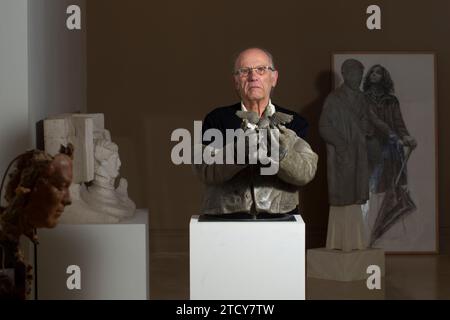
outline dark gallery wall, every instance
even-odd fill
[[[450,169],[445,164],[450,162],[449,127],[445,125],[449,118],[450,92],[447,87],[450,82],[450,2],[446,0],[436,1],[375,1],[382,8],[382,31],[370,31],[366,29],[366,9],[373,1],[350,0],[330,1],[207,1],[87,0],[87,110],[92,113],[101,112],[105,114],[106,123],[119,147],[123,165],[120,173],[129,180],[129,193],[140,207],[148,207],[150,212],[151,244],[152,251],[188,251],[188,225],[191,215],[198,214],[201,196],[201,185],[193,175],[190,166],[174,166],[170,160],[171,148],[176,144],[170,141],[171,132],[178,127],[193,130],[193,120],[200,120],[212,108],[237,102],[230,75],[232,57],[237,51],[250,46],[263,46],[273,53],[280,75],[279,83],[272,98],[276,103],[291,108],[307,118],[310,124],[309,141],[320,157],[318,173],[314,181],[303,188],[301,197],[304,220],[307,224],[307,247],[324,246],[328,214],[326,172],[324,144],[318,134],[318,120],[323,102],[331,87],[330,61],[332,53],[338,51],[431,51],[436,53],[437,69],[437,103],[439,166],[438,176],[441,249],[446,250],[450,241],[450,200],[445,191],[450,189]]]

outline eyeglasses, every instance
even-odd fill
[[[251,67],[241,68],[234,72],[235,75],[238,75],[242,77],[247,77],[254,69],[258,75],[263,75],[269,70],[274,71],[276,70],[272,67],[270,66],[259,66],[257,67]]]

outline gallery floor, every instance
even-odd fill
[[[391,300],[402,299],[450,299],[450,255],[387,255],[386,260],[386,276],[383,281],[382,289],[369,291],[366,287],[364,282],[339,282],[307,278],[307,299],[387,299]],[[182,253],[160,253],[151,255],[150,272],[151,285],[150,294],[150,299],[189,299],[189,255]]]

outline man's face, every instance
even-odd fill
[[[344,80],[344,81],[348,86],[354,90],[359,90],[363,75],[363,68],[356,66],[351,68],[350,68],[343,74]]]
[[[26,214],[28,223],[35,228],[54,228],[58,223],[58,219],[62,214],[66,205],[70,205],[71,201],[69,189],[72,181],[72,160],[67,156],[59,153],[50,164],[45,175],[45,179],[40,180],[32,192],[30,202],[26,209]]]
[[[276,86],[278,76],[278,72],[267,69],[264,74],[260,75],[254,70],[250,71],[247,76],[236,74],[234,77],[235,87],[239,95],[243,101],[260,101],[265,99],[269,99],[272,88]],[[264,52],[258,49],[250,49],[241,53],[236,62],[235,67],[235,71],[236,71],[242,68],[252,68],[264,66],[272,66],[270,59]]]

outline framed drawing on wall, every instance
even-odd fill
[[[342,63],[348,59],[356,59],[364,65],[364,72],[360,88],[366,97],[369,127],[366,138],[367,144],[367,156],[369,168],[369,200],[362,206],[367,242],[371,247],[381,248],[390,253],[438,253],[437,150],[436,93],[435,54],[426,52],[340,52],[332,54],[332,70],[334,74],[334,89],[344,84],[341,73]]]

